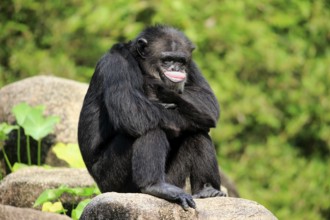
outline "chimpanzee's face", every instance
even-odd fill
[[[175,90],[180,93],[182,93],[189,74],[188,71],[188,65],[191,60],[191,55],[193,48],[188,44],[184,41],[175,39],[170,36],[164,36],[164,39],[160,38],[155,40],[148,44],[147,40],[142,38],[138,40],[142,46],[138,52],[144,55],[144,59],[142,59],[142,66],[145,72],[150,75],[156,78],[161,80],[168,88]]]

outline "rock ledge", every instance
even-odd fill
[[[254,219],[273,220],[277,219],[274,215],[263,206],[255,202],[243,199],[229,197],[225,198],[221,197],[215,198],[199,199],[195,199],[197,208],[184,211],[180,206],[152,196],[144,194],[117,193],[111,192],[113,193],[104,193],[94,198],[86,207],[81,217],[81,220],[89,220],[96,219],[100,220],[105,219],[111,220],[118,219],[141,219],[145,220],[160,219],[172,220],[183,219],[195,220],[199,219],[208,220],[222,219],[227,220],[231,219],[249,220]]]

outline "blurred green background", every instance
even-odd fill
[[[97,61],[115,42],[131,40],[147,25],[159,23],[172,25],[181,29],[198,46],[193,57],[213,88],[222,107],[222,114],[217,128],[211,132],[218,152],[219,162],[222,168],[236,183],[242,197],[257,201],[269,209],[280,219],[330,219],[330,55],[330,1],[324,0],[243,0],[224,0],[203,2],[199,0],[180,1],[96,0],[37,1],[33,0],[5,0],[0,2],[0,87],[12,82],[34,75],[47,74],[65,77],[88,83]]]

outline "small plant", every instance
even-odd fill
[[[68,163],[71,168],[84,168],[86,167],[82,157],[80,151],[78,144],[72,144],[57,143],[52,149],[52,150],[59,159],[63,160]]]
[[[44,212],[61,213],[66,214],[67,209],[64,209],[63,204],[60,202],[53,202],[55,203],[49,202],[45,202],[42,207],[42,211]]]
[[[21,164],[21,149],[20,142],[21,136],[20,127],[22,127],[26,136],[26,141],[27,157],[28,165],[32,165],[31,159],[30,144],[30,136],[37,141],[38,145],[37,161],[37,165],[41,166],[41,143],[42,139],[52,132],[54,128],[55,124],[59,122],[59,117],[53,116],[44,117],[43,114],[45,107],[40,105],[41,106],[31,107],[25,103],[21,103],[13,107],[12,111],[15,117],[16,121],[18,125],[10,125],[6,123],[0,123],[0,147],[4,156],[4,158],[9,169],[12,172],[22,166],[16,165],[16,163],[13,167],[7,155],[4,147],[4,143],[8,138],[8,134],[13,130],[17,130],[17,160],[18,164]]]
[[[78,204],[76,208],[72,210],[71,216],[73,220],[77,220],[80,219],[80,215],[81,216],[84,209],[88,204],[91,200],[92,199],[86,199],[84,200],[79,203]]]
[[[8,136],[8,135],[11,131],[15,129],[19,130],[18,127],[19,126],[11,125],[10,125],[6,123],[1,123],[0,126],[0,146],[2,150],[3,155],[7,165],[11,172],[13,169],[13,168],[6,153],[4,146],[4,141],[7,140]]]
[[[63,185],[62,184],[59,188],[53,189],[48,189],[41,193],[41,194],[37,199],[35,202],[34,207],[36,207],[42,205],[42,211],[44,211],[60,213],[66,214],[66,211],[68,211],[63,208],[63,205],[60,199],[63,193],[67,193],[73,195],[73,196],[88,197],[94,196],[100,194],[100,192],[97,186],[92,187],[78,188],[71,188],[67,186]],[[75,209],[72,210],[71,216],[74,220],[78,220],[80,217],[86,205],[90,202],[91,198],[87,198],[78,203],[78,204]],[[55,202],[53,204],[53,201],[57,201]]]
[[[30,140],[30,136],[37,141],[38,145],[37,161],[37,165],[41,166],[41,140],[53,131],[55,125],[60,120],[58,116],[53,116],[43,117],[43,113],[45,109],[45,106],[40,106],[32,107],[24,103],[22,103],[15,106],[12,111],[16,119],[17,124],[23,128],[26,136],[26,144],[28,165],[31,165]],[[16,129],[18,130],[17,143],[17,150],[18,162],[22,161],[21,160],[20,153],[20,129]]]

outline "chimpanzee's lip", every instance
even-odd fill
[[[185,80],[186,78],[186,74],[185,72],[173,71],[165,71],[164,74],[167,78],[173,82],[181,82]]]

